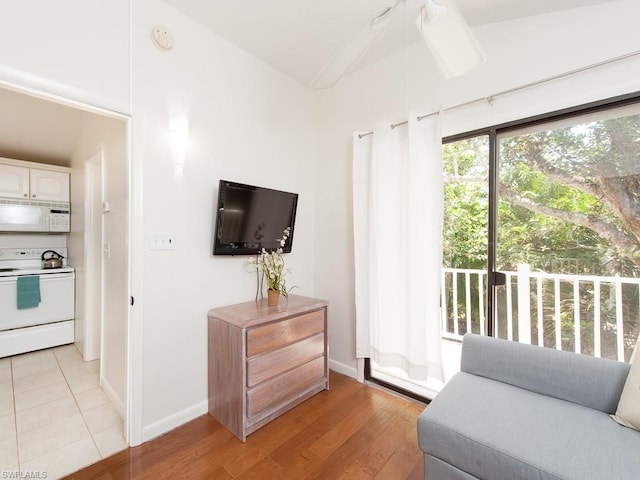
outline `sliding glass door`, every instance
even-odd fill
[[[444,222],[441,291],[441,340],[445,380],[449,380],[459,367],[462,336],[468,332],[621,361],[629,361],[640,330],[640,108],[639,97],[634,97],[494,127],[443,140]],[[430,396],[434,389],[414,382],[401,383],[376,368],[372,361],[371,370],[374,377],[421,395]]]
[[[568,118],[511,131],[499,132],[497,138],[497,181],[496,269],[504,274],[504,285],[495,287],[494,324],[496,337],[623,361],[628,360],[638,335],[640,308],[640,110],[638,106],[628,106]]]

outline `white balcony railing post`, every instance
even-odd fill
[[[522,263],[517,265],[517,310],[518,332],[518,341],[521,343],[531,344],[531,334],[530,301],[531,292],[530,287],[530,265]]]
[[[593,296],[594,334],[594,356],[601,357],[601,303],[600,282],[598,278],[594,280]]]
[[[485,312],[484,308],[485,308],[484,304],[485,292],[483,278],[484,272],[481,272],[478,276],[478,288],[479,296],[478,300],[479,304],[478,310],[479,314],[480,335],[485,335]]]
[[[448,323],[447,319],[448,309],[447,295],[446,280],[446,270],[442,268],[441,281],[441,317],[442,327],[441,332],[448,332]]]
[[[623,313],[624,307],[622,299],[622,284],[620,276],[616,274],[614,283],[615,287],[615,295],[616,329],[616,343],[617,357],[618,361],[623,362],[625,357],[624,346],[624,332]]]
[[[537,275],[536,280],[536,286],[537,304],[536,302],[537,316],[538,346],[544,346],[544,314],[543,291],[543,281],[541,277]]]
[[[573,298],[574,320],[574,326],[575,342],[574,349],[575,353],[581,353],[582,350],[581,327],[580,300],[580,282],[576,277],[573,281]]]
[[[561,302],[560,277],[556,276],[554,278],[554,314],[555,336],[555,348],[558,350],[562,350],[562,345]]]

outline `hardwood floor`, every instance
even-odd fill
[[[330,391],[321,392],[249,436],[246,443],[242,443],[209,415],[202,416],[160,437],[134,448],[130,448],[67,477],[67,479],[117,480],[124,479],[237,479],[241,480],[292,479],[365,479],[416,480],[424,478],[422,456],[417,444],[416,421],[425,406],[357,382],[349,377],[330,371]]]

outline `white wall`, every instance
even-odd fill
[[[316,106],[320,117],[320,133],[316,174],[316,209],[315,294],[330,301],[329,334],[333,366],[355,376],[355,322],[353,256],[351,166],[352,132],[370,130],[379,122],[396,122],[406,120],[410,112],[428,113],[496,93],[640,49],[636,23],[640,10],[640,4],[633,0],[623,0],[596,6],[485,26],[476,29],[475,33],[487,56],[487,62],[469,75],[446,81],[439,73],[426,46],[421,43],[412,44],[403,51],[350,75],[336,88],[318,93]],[[443,121],[443,134],[449,135],[634,91],[640,90],[640,57],[616,65],[498,98],[493,107],[484,102],[445,113]]]
[[[130,99],[129,53],[130,43],[129,0],[26,0],[17,2],[3,2],[0,18],[0,80],[7,80],[24,85],[125,113],[129,111]]]
[[[207,311],[214,307],[253,300],[256,288],[255,275],[246,271],[247,257],[212,257],[212,232],[218,180],[225,179],[300,193],[293,250],[287,257],[291,284],[300,286],[295,294],[314,295],[315,197],[313,175],[317,154],[312,92],[208,31],[163,3],[153,0],[141,0],[134,3],[134,155],[143,165],[144,230],[145,244],[140,254],[144,259],[144,298],[143,415],[144,437],[149,438],[207,411]],[[170,111],[188,115],[190,130],[190,143],[184,173],[175,173],[168,137]],[[168,52],[160,51],[152,44],[149,33],[155,24],[166,25],[175,37],[175,48]],[[175,232],[177,248],[173,251],[151,251],[148,245],[152,232]]]

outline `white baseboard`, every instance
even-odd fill
[[[143,426],[142,437],[142,441],[145,442],[157,437],[174,429],[208,412],[208,399],[192,406],[168,416],[149,425]],[[357,368],[329,359],[329,368],[337,372],[353,378],[357,378]]]
[[[143,426],[142,441],[145,442],[170,431],[190,421],[208,412],[208,400],[204,400],[198,403],[155,422],[147,426]]]
[[[122,420],[125,418],[125,413],[124,404],[120,398],[117,395],[114,390],[109,383],[105,378],[100,378],[100,385],[102,389],[113,405],[116,409]]]
[[[329,368],[339,373],[346,375],[355,379],[358,377],[356,368],[331,359],[329,359]]]

